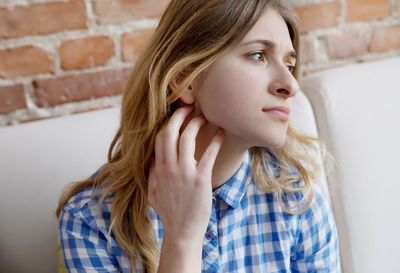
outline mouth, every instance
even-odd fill
[[[263,107],[262,111],[275,117],[282,121],[288,121],[289,119],[290,112],[289,108],[281,106],[276,107],[264,108]]]

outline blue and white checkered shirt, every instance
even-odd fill
[[[258,190],[250,170],[249,154],[247,153],[242,166],[225,184],[213,193],[212,213],[204,239],[202,258],[202,272],[260,272],[264,273],[293,272],[341,272],[336,227],[329,200],[320,185],[315,185],[314,199],[311,205],[304,213],[297,215],[290,215],[283,210],[275,194],[264,193]],[[60,237],[65,263],[69,272],[131,272],[130,261],[117,244],[113,236],[108,236],[112,197],[107,199],[99,210],[96,198],[92,198],[92,188],[86,188],[75,194],[63,208],[59,219]],[[162,222],[152,209],[150,214],[155,232],[161,246],[163,234]],[[287,194],[283,201],[285,205],[294,206],[300,195]],[[140,261],[135,272],[144,272]],[[269,163],[270,170],[277,166]],[[111,250],[106,246],[110,244]]]

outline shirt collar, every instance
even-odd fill
[[[243,162],[240,167],[232,177],[228,180],[218,189],[212,195],[217,196],[226,202],[230,206],[235,209],[239,206],[240,202],[244,195],[246,183],[248,179],[250,167],[250,156],[249,151],[246,151],[245,157]]]

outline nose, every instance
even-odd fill
[[[274,95],[283,97],[284,98],[289,98],[295,96],[299,90],[299,85],[296,79],[292,73],[287,69],[286,65],[282,64],[277,66],[276,67],[274,75],[269,87],[269,92]]]

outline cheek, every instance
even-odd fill
[[[204,116],[211,124],[224,129],[227,134],[240,135],[246,134],[245,132],[249,131],[254,124],[248,121],[253,121],[257,119],[256,115],[257,113],[256,108],[261,108],[260,105],[256,105],[257,101],[253,100],[249,95],[246,84],[243,89],[242,87],[243,81],[239,81],[235,80],[225,84],[218,82],[218,84],[214,85],[215,89],[203,89],[207,97],[200,97],[198,101],[201,111]]]
[[[251,67],[247,67],[241,63],[232,63],[228,64],[221,64],[210,70],[207,76],[202,83],[198,90],[196,98],[203,113],[206,117],[216,112],[222,117],[247,107],[257,107],[257,102],[261,103],[260,98],[260,91],[262,93],[265,88],[261,87],[266,83],[263,83],[263,75],[260,75],[260,72]]]
[[[228,121],[233,118],[231,114],[234,110],[239,108],[240,104],[244,97],[246,90],[244,89],[245,85],[241,82],[234,81],[229,78],[219,77],[221,78],[209,78],[202,86],[199,90],[197,98],[197,101],[201,111],[208,121],[222,127]]]

